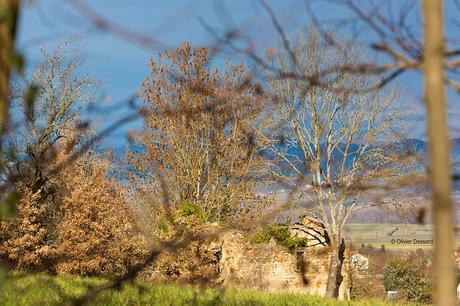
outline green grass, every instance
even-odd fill
[[[104,292],[93,300],[90,305],[223,305],[325,305],[338,306],[353,305],[357,306],[372,305],[393,305],[373,300],[350,302],[338,301],[331,299],[299,294],[269,293],[257,291],[215,288],[204,289],[191,286],[168,285],[145,282],[137,282],[133,284],[127,284],[118,290],[110,290]],[[0,291],[0,305],[38,305],[42,306],[49,305],[66,305],[74,298],[84,293],[87,287],[101,284],[106,281],[102,279],[70,276],[62,276],[56,277],[43,274],[32,275],[28,274],[14,273],[7,280]]]

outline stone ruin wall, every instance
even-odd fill
[[[304,256],[306,270],[303,278],[298,268],[296,255],[291,253],[285,248],[272,241],[267,245],[254,245],[248,242],[242,232],[234,232],[224,235],[221,249],[220,270],[220,278],[223,286],[279,292],[302,293],[325,296],[330,254],[329,246],[318,246],[306,248]],[[339,299],[349,299],[349,278],[346,269],[348,265],[346,258],[341,272],[344,278],[339,290]]]
[[[161,256],[150,269],[144,271],[143,277],[151,280],[162,281],[181,281],[190,282],[189,276],[194,277],[198,270],[203,270],[201,277],[212,279],[212,283],[230,287],[278,292],[300,293],[325,296],[331,253],[326,232],[320,223],[305,218],[299,223],[291,225],[290,229],[291,237],[307,238],[307,247],[303,249],[304,253],[303,257],[305,272],[300,271],[297,254],[289,252],[287,248],[276,243],[273,237],[267,245],[253,244],[249,242],[249,233],[236,230],[225,231],[217,224],[208,224],[202,230],[210,234],[214,232],[216,238],[206,242],[199,247],[201,253],[209,255],[205,261],[198,264],[183,265],[188,256],[195,256],[198,246],[192,244],[188,253],[176,254],[172,264],[170,255],[161,260]],[[347,256],[345,254],[342,270],[343,281],[339,289],[339,298],[348,300],[350,295],[350,282]],[[215,261],[208,260],[213,257]]]

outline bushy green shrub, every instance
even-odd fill
[[[433,286],[432,281],[431,263],[425,258],[412,258],[408,260],[396,259],[389,262],[384,271],[384,277],[383,282],[386,291],[394,290],[398,291],[398,297],[403,300],[420,303],[432,303],[432,290]]]
[[[196,204],[191,202],[183,202],[180,206],[178,211],[178,215],[181,217],[189,218],[194,219],[200,223],[202,223],[206,222],[207,218],[207,216],[203,208]]]
[[[297,249],[300,248],[306,247],[307,245],[308,240],[305,238],[294,237],[290,237],[290,238],[286,240],[286,246],[292,251]]]
[[[284,224],[273,224],[267,228],[263,229],[252,236],[250,242],[254,244],[268,244],[271,238],[275,239],[277,243],[287,248],[291,251],[295,250],[302,247],[306,247],[308,241],[306,238],[292,237],[290,235],[289,227]]]
[[[252,236],[250,240],[251,243],[256,244],[268,244],[271,238],[272,237],[270,232],[269,229],[264,229],[260,231],[259,231]]]
[[[288,227],[282,224],[273,224],[270,228],[270,233],[273,238],[275,238],[278,243],[282,244],[286,244],[290,237],[290,235]]]

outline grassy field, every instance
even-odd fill
[[[117,290],[106,291],[91,301],[90,305],[227,305],[325,305],[338,306],[352,305],[356,306],[373,305],[394,305],[373,300],[359,301],[350,303],[324,298],[299,294],[290,294],[268,293],[256,291],[248,291],[244,290],[211,288],[205,289],[189,286],[163,285],[144,282],[137,282],[133,284],[128,284]],[[65,305],[70,303],[72,299],[84,293],[87,287],[101,284],[105,282],[101,279],[64,276],[55,277],[42,274],[28,275],[15,273],[9,277],[0,292],[0,305],[26,305],[30,306],[37,305]]]
[[[347,224],[345,229],[347,240],[351,241],[357,247],[363,244],[367,245],[368,244],[378,248],[384,245],[386,249],[403,250],[415,250],[419,248],[426,249],[431,249],[433,245],[429,242],[432,238],[432,225],[404,224]],[[456,237],[456,246],[460,246],[460,237],[457,232]]]

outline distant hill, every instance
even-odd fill
[[[417,139],[403,139],[395,142],[381,143],[369,147],[364,150],[364,154],[374,149],[378,146],[383,146],[385,151],[403,155],[412,155],[417,156],[417,162],[411,168],[411,170],[422,170],[424,167],[427,160],[427,145],[425,141]],[[332,169],[335,163],[337,169],[341,166],[343,159],[346,158],[345,165],[347,168],[351,168],[355,158],[363,149],[362,145],[357,143],[352,143],[347,149],[347,145],[344,143],[338,145],[332,152]],[[302,169],[305,161],[301,150],[299,147],[292,145],[279,145],[275,148],[283,153],[288,158],[289,162],[285,161],[286,162],[281,161],[279,165],[285,175],[290,175],[292,171],[289,165],[292,164],[298,166],[298,169]],[[274,160],[278,158],[274,153],[268,150],[265,150],[260,153],[270,160]],[[325,157],[327,147],[324,144],[321,149],[321,154]],[[325,162],[326,158],[324,158],[321,167],[323,169],[327,168]],[[458,153],[460,154],[460,140]]]
[[[403,205],[407,211],[401,216],[399,212],[390,207],[385,208],[381,207],[375,207],[370,209],[362,210],[352,216],[349,223],[415,223],[414,218],[421,207],[426,210],[425,222],[429,223],[430,217],[430,201],[428,192],[429,186],[418,186],[409,190],[395,191],[394,196],[401,199],[401,201],[407,201],[407,205]],[[419,139],[403,139],[398,141],[385,144],[387,150],[416,155],[420,157],[418,163],[413,167],[419,170],[423,170],[429,158],[427,142]],[[460,174],[460,138],[451,139],[453,166],[453,171]],[[457,223],[460,223],[460,182],[455,182],[454,191],[456,202],[454,213],[454,217]],[[263,193],[276,192],[281,192],[278,197],[282,198],[287,187],[280,184],[275,184],[272,186],[262,186],[259,192]],[[295,147],[290,147],[285,150],[290,155],[293,162],[302,162],[302,155],[299,148]],[[126,150],[126,146],[111,149],[115,156],[124,161]],[[358,144],[352,144],[349,149],[350,157],[361,148]],[[336,159],[341,159],[343,155],[340,151],[345,149],[344,144],[341,148],[333,153]],[[263,151],[260,153],[269,159],[275,158],[270,152]],[[133,145],[130,149],[134,150],[136,149]]]
[[[418,161],[412,166],[412,170],[423,170],[429,159],[428,146],[426,141],[418,139],[410,139],[410,138],[384,144],[387,150],[403,154],[412,154],[418,156]],[[453,173],[460,173],[460,138],[451,139],[451,153],[453,164]],[[300,164],[304,162],[300,148],[294,146],[284,147],[280,146],[279,149],[288,154],[290,162],[294,164]],[[356,154],[361,148],[359,144],[353,142],[348,149],[348,157],[346,163],[349,168]],[[343,158],[343,153],[346,148],[345,144],[342,144],[332,152],[333,160],[341,162]],[[115,156],[116,156],[123,161],[125,157],[126,147],[122,146],[111,149]],[[266,158],[272,160],[276,158],[276,157],[271,151],[264,150],[259,153]],[[281,162],[281,166],[284,170],[284,174],[289,175],[291,172],[285,161],[285,163]],[[460,182],[456,182],[455,190],[460,191]],[[129,145],[133,152],[136,148],[132,145]],[[321,154],[326,154],[324,146]],[[326,167],[323,163],[322,168]]]

